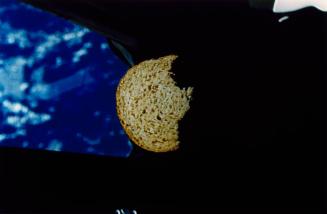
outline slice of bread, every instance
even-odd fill
[[[190,107],[189,103],[190,101],[193,88],[181,89],[177,86],[172,77],[171,69],[172,63],[178,56],[170,55],[155,60],[153,59],[144,61],[130,68],[120,82],[116,92],[116,96],[117,112],[121,123],[127,134],[132,141],[143,149],[154,152],[166,152],[175,150],[179,147],[178,132],[178,123],[183,117]]]

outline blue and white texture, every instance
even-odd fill
[[[132,150],[132,146],[121,126],[117,117],[115,107],[115,91],[120,79],[128,69],[127,65],[118,59],[110,49],[104,37],[88,29],[44,11],[32,7],[14,0],[0,0],[0,146],[11,147],[21,147],[29,149],[41,149],[55,151],[86,153],[119,157],[128,157]]]

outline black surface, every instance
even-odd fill
[[[25,211],[63,210],[91,212],[101,211],[124,207],[147,208],[149,213],[160,213],[152,209],[157,208],[164,213],[174,213],[174,206],[184,210],[209,209],[242,212],[250,210],[268,213],[280,212],[295,213],[303,212],[318,213],[323,201],[319,199],[323,191],[321,175],[323,153],[324,127],[325,52],[326,48],[325,15],[310,8],[293,14],[284,22],[278,23],[279,15],[230,4],[194,7],[186,12],[166,13],[167,6],[158,7],[154,10],[149,6],[142,4],[126,12],[127,7],[108,7],[112,12],[108,19],[100,16],[99,21],[123,29],[125,34],[135,39],[137,45],[132,51],[137,61],[174,52],[180,56],[175,65],[176,80],[180,86],[194,86],[194,99],[181,127],[181,148],[178,152],[167,154],[140,153],[137,149],[129,160],[115,159],[72,154],[6,150],[0,149],[2,182],[3,206]],[[89,9],[88,14],[98,16]]]

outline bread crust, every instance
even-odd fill
[[[129,69],[125,75],[120,81],[116,91],[116,109],[119,120],[126,133],[132,142],[139,146],[140,147],[148,151],[155,152],[165,152],[174,151],[178,149],[179,147],[179,141],[173,142],[166,142],[160,146],[150,146],[144,143],[138,139],[137,138],[129,128],[125,122],[123,118],[123,111],[122,106],[123,106],[122,102],[121,91],[124,90],[125,83],[127,79],[132,78],[135,73],[136,72],[143,67],[144,63],[150,61],[148,60],[147,60],[136,65]],[[156,60],[159,61],[164,60],[168,60],[170,64],[178,57],[175,55],[167,55],[169,56],[162,57]]]

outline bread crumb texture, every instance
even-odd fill
[[[121,123],[127,134],[132,141],[143,149],[154,152],[166,152],[175,150],[179,148],[178,131],[178,123],[183,117],[190,107],[189,103],[190,101],[193,89],[191,87],[180,89],[176,84],[172,77],[171,68],[173,61],[178,57],[175,55],[170,55],[157,59],[153,59],[144,61],[130,68],[120,82],[117,89],[116,94],[117,112]]]

